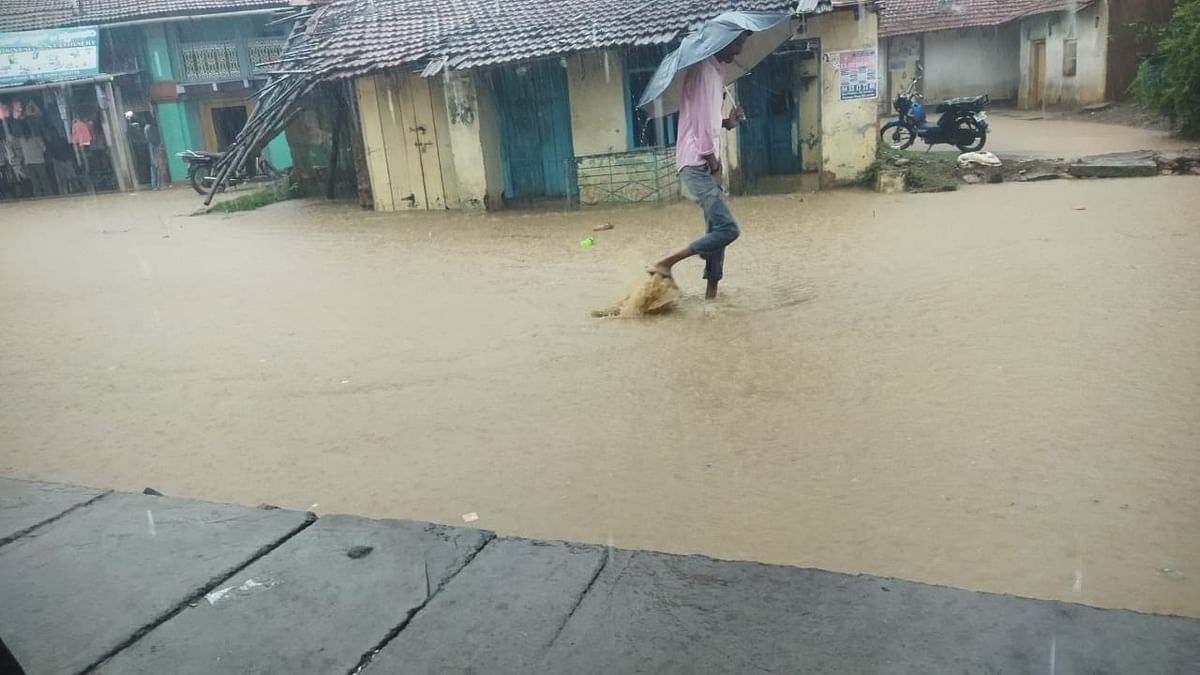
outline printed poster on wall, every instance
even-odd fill
[[[838,68],[840,100],[872,99],[877,97],[878,89],[878,57],[876,49],[859,49],[824,53],[825,60]]]
[[[98,27],[92,26],[74,28],[0,33],[0,86],[8,86],[41,81],[69,79],[99,74]]]

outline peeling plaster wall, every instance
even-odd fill
[[[466,210],[498,209],[502,206],[501,194],[503,187],[499,134],[496,117],[497,105],[488,79],[483,71],[447,71],[444,76],[443,89],[449,125],[448,136],[453,162],[459,206]]]
[[[809,18],[805,36],[819,38],[821,46],[820,81],[821,89],[820,122],[821,187],[829,187],[851,183],[874,161],[876,155],[878,127],[878,98],[840,101],[840,81],[837,64],[825,60],[829,52],[857,49],[878,49],[878,20],[874,11],[844,9]],[[886,71],[877,67],[881,86],[885,83]]]
[[[806,173],[819,171],[821,160],[820,133],[820,112],[821,96],[819,90],[819,80],[820,60],[810,59],[799,62],[798,73],[800,80],[798,103],[799,119],[799,141],[802,147],[801,151],[802,171]]]
[[[595,50],[566,57],[568,89],[571,114],[571,129],[575,156],[626,151],[628,139],[626,107],[624,99],[623,64],[620,52]]]

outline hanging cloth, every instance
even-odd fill
[[[76,118],[71,128],[71,144],[78,146],[90,146],[92,143],[92,132],[89,123]]]

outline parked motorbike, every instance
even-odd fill
[[[986,143],[988,128],[987,116],[983,109],[990,101],[988,94],[948,99],[938,104],[934,111],[941,114],[935,125],[928,125],[925,107],[920,103],[921,95],[915,91],[921,76],[914,77],[908,90],[899,94],[893,104],[898,115],[897,119],[889,122],[882,127],[880,134],[882,141],[894,149],[907,149],[919,138],[930,146],[941,143],[954,145],[962,152],[980,151]]]
[[[212,169],[225,154],[193,150],[186,150],[176,155],[188,165],[188,178],[191,185],[196,192],[202,195],[207,195],[215,179],[212,173]],[[261,156],[256,159],[254,166],[255,171],[251,172],[246,166],[240,167],[226,179],[224,186],[232,186],[258,178],[272,179],[280,177],[283,173],[273,167],[265,157]]]

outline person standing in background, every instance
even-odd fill
[[[68,142],[61,132],[53,132],[47,144],[46,156],[49,160],[52,169],[59,194],[64,195],[70,194],[74,185],[78,180],[74,154]]]
[[[83,119],[76,117],[72,123],[70,140],[74,150],[77,165],[82,167],[84,181],[89,191],[93,189],[89,155],[92,142],[92,133],[90,123]]]
[[[8,132],[2,150],[6,156],[7,162],[12,173],[14,182],[13,187],[14,197],[22,197],[22,184],[26,178],[22,148],[18,136],[20,124],[13,122],[8,128]]]
[[[50,194],[49,185],[49,177],[46,170],[45,161],[46,144],[36,129],[28,124],[24,124],[20,141],[24,161],[26,177],[30,180],[34,197],[46,196]]]
[[[9,166],[5,144],[7,140],[7,134],[4,130],[4,127],[0,127],[0,200],[6,199],[10,196],[14,198],[17,196],[15,189],[15,179],[11,178],[11,173]]]
[[[148,154],[149,152],[151,186],[153,190],[159,190],[160,188],[162,165],[161,161],[162,153],[162,138],[156,123],[152,119],[143,125],[143,131],[147,144]]]

